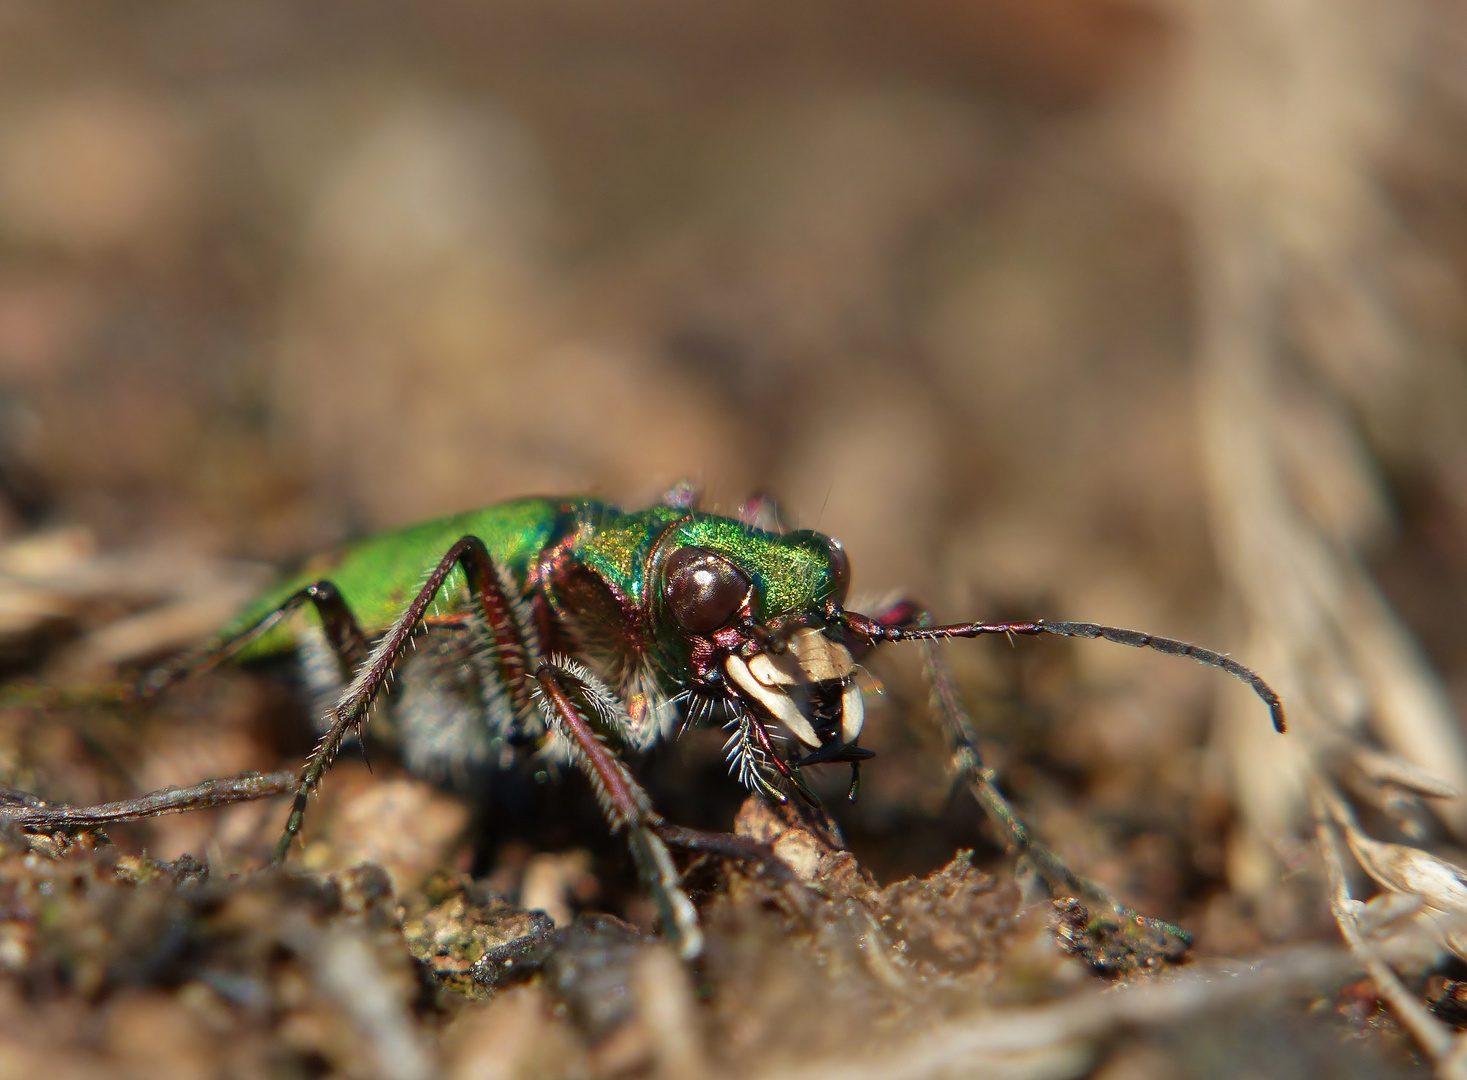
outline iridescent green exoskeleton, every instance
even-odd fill
[[[611,829],[625,832],[645,886],[660,906],[666,928],[687,957],[701,948],[699,925],[665,844],[690,835],[663,822],[619,754],[646,749],[688,724],[724,726],[731,772],[749,788],[776,799],[809,795],[801,771],[819,763],[848,763],[854,772],[870,752],[858,746],[865,714],[856,660],[881,642],[924,641],[942,718],[966,781],[1014,847],[1030,857],[1053,888],[1073,892],[1083,886],[1015,817],[980,761],[969,724],[930,646],[941,639],[991,634],[1095,637],[1194,658],[1243,679],[1267,702],[1281,731],[1284,717],[1276,695],[1256,674],[1222,655],[1176,641],[1095,624],[1048,622],[934,625],[920,606],[906,601],[869,615],[846,609],[851,567],[838,541],[811,530],[780,532],[760,505],[733,519],[698,511],[682,488],[658,506],[630,513],[591,499],[524,499],[372,536],[308,567],[259,599],[200,653],[152,674],[144,692],[223,660],[300,651],[309,685],[322,701],[322,738],[298,779],[295,802],[276,856],[283,859],[300,828],[307,800],[349,735],[360,729],[375,701],[395,682],[383,720],[411,770],[437,776],[490,767],[520,749],[577,766],[590,778]]]

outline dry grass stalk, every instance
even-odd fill
[[[1196,179],[1192,194],[1200,288],[1199,405],[1215,524],[1224,570],[1249,628],[1248,654],[1279,683],[1296,731],[1287,748],[1256,733],[1253,723],[1229,723],[1222,734],[1237,803],[1258,854],[1300,831],[1312,783],[1317,833],[1336,921],[1392,1008],[1447,1075],[1461,1075],[1465,1052],[1402,984],[1362,931],[1346,882],[1337,828],[1362,866],[1384,888],[1431,912],[1459,914],[1466,895],[1460,870],[1416,847],[1375,841],[1359,829],[1334,782],[1356,762],[1352,794],[1362,794],[1414,840],[1430,833],[1419,813],[1422,795],[1453,838],[1467,837],[1467,745],[1444,689],[1364,566],[1363,552],[1386,524],[1377,468],[1364,436],[1388,446],[1409,389],[1430,385],[1435,366],[1386,283],[1366,269],[1414,247],[1394,224],[1376,176],[1376,154],[1403,120],[1410,65],[1425,53],[1426,34],[1414,7],[1303,0],[1284,3],[1203,0],[1195,5],[1188,134]],[[1451,476],[1460,442],[1423,423],[1415,453]]]
[[[1084,1075],[1093,1063],[1093,1045],[1122,1029],[1164,1026],[1208,1010],[1219,1010],[1266,995],[1308,992],[1328,985],[1360,969],[1358,960],[1334,949],[1306,945],[1239,965],[1200,964],[1164,979],[1075,994],[1063,1000],[1034,1007],[986,1011],[932,1027],[876,1056],[819,1063],[767,1074],[766,1080],[928,1080],[966,1069],[974,1075],[1023,1076]],[[1073,1072],[1057,1068],[1061,1060],[1073,1062]]]
[[[1338,797],[1321,782],[1314,795],[1317,836],[1330,890],[1331,907],[1342,936],[1374,980],[1379,994],[1438,1066],[1438,1075],[1447,1080],[1460,1080],[1467,1075],[1467,1063],[1462,1047],[1467,1040],[1453,1036],[1451,1029],[1435,1018],[1403,984],[1387,962],[1381,958],[1359,923],[1357,912],[1362,905],[1351,897],[1334,826],[1345,811]]]

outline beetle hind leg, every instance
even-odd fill
[[[344,684],[368,656],[367,639],[337,588],[331,581],[322,579],[298,590],[252,624],[241,631],[148,671],[139,682],[136,692],[139,698],[152,697],[175,683],[210,670],[239,653],[273,629],[297,610],[309,603],[315,608],[320,619],[323,649],[320,649],[323,682],[334,677]]]

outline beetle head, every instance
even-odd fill
[[[850,759],[865,719],[855,664],[839,622],[850,575],[849,562],[839,542],[814,531],[773,534],[728,518],[691,514],[665,537],[655,562],[656,618],[690,673],[695,692],[723,695],[764,724],[774,723],[804,761]]]

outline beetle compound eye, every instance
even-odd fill
[[[751,586],[748,577],[725,558],[707,550],[695,547],[687,547],[674,552],[667,561],[664,596],[673,616],[682,628],[692,634],[708,634],[725,626],[742,607]]]
[[[845,602],[851,579],[851,568],[849,558],[840,542],[833,538],[827,538],[830,560],[831,598],[841,604]]]

